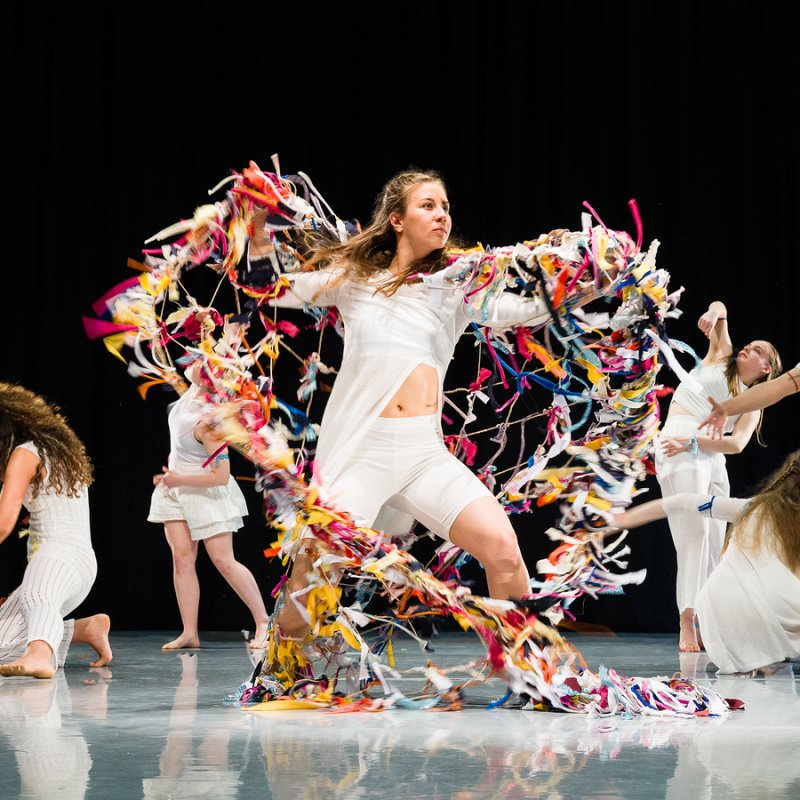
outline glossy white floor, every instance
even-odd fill
[[[114,633],[114,661],[110,668],[88,669],[88,651],[73,647],[67,667],[55,680],[0,679],[0,798],[249,798],[298,800],[308,798],[428,798],[460,800],[535,798],[792,798],[800,798],[800,706],[793,673],[800,664],[788,664],[770,678],[716,677],[704,654],[679,657],[675,635],[570,636],[592,669],[604,663],[622,674],[654,675],[695,674],[721,694],[746,701],[746,710],[719,719],[605,718],[474,707],[453,713],[399,710],[380,713],[333,715],[318,711],[285,711],[256,715],[222,703],[223,696],[236,688],[252,669],[243,642],[228,634],[206,635],[202,650],[164,655],[159,649],[168,634]],[[434,660],[442,666],[464,663],[480,654],[475,638],[448,633],[435,641]],[[499,682],[475,688],[468,699],[482,706],[504,693]],[[400,668],[422,661],[414,644],[397,653]]]

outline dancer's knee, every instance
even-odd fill
[[[500,531],[493,535],[484,545],[483,549],[486,553],[480,558],[485,568],[500,572],[516,572],[524,563],[515,532],[509,528],[509,530]]]

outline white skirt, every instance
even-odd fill
[[[192,540],[197,541],[222,533],[235,531],[243,526],[243,518],[248,512],[245,499],[235,479],[231,476],[226,486],[206,487],[191,487],[185,486],[168,488],[160,484],[153,491],[148,521],[158,523],[181,520],[186,522],[189,528]]]

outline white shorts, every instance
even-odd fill
[[[409,515],[436,534],[446,539],[456,518],[472,500],[494,496],[468,467],[451,454],[442,440],[436,415],[417,417],[395,418],[378,417],[360,442],[356,452],[337,479],[324,488],[326,497],[333,505],[351,513],[356,523],[372,528],[383,505]]]
[[[243,526],[243,518],[248,512],[245,499],[235,479],[231,475],[227,485],[214,487],[176,487],[168,488],[161,485],[155,487],[152,495],[148,521],[158,523],[181,520],[186,522],[189,528],[192,540],[199,541],[221,533],[236,531]]]

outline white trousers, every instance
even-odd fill
[[[667,517],[676,551],[677,569],[676,601],[680,612],[694,607],[697,594],[718,562],[724,541],[726,526],[725,521],[690,513],[670,513]],[[670,458],[665,456],[657,442],[655,460],[656,474],[664,498],[680,493],[730,496],[730,490],[724,454],[699,452],[696,457],[684,452]],[[674,415],[668,418],[658,438],[690,438],[697,433],[698,420],[687,415]]]
[[[31,641],[43,640],[53,649],[56,667],[62,666],[73,634],[73,622],[63,619],[86,598],[95,580],[97,567],[94,551],[65,544],[43,543],[30,558],[20,586],[12,592],[0,607],[0,662],[12,661],[22,656]]]

